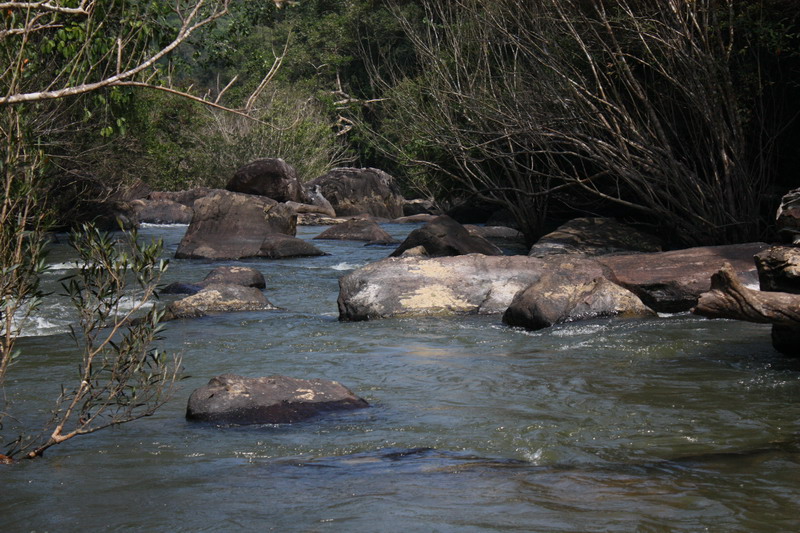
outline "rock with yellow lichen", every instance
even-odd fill
[[[516,293],[538,280],[545,263],[539,259],[522,256],[487,256],[480,253],[452,257],[430,258],[411,257],[389,258],[358,269],[340,279],[340,293],[338,301],[340,320],[365,320],[374,318],[447,314],[495,314],[504,312]]]
[[[649,308],[632,292],[606,279],[601,265],[593,260],[577,258],[563,259],[553,258],[539,280],[524,290],[517,294],[503,316],[504,324],[535,330],[562,323],[602,317],[614,317],[637,318],[654,316],[655,312]]]

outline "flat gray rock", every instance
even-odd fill
[[[255,378],[249,378],[231,374],[225,374],[211,379],[208,384],[193,391],[188,401],[186,419],[224,424],[272,424],[296,422],[326,412],[341,410],[349,410],[368,407],[368,403],[338,382],[320,379],[304,380],[277,375]]]

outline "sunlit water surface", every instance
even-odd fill
[[[506,328],[498,316],[375,320],[356,324],[337,321],[338,278],[352,269],[387,256],[390,249],[351,242],[314,241],[331,255],[306,259],[241,261],[260,270],[267,279],[266,295],[281,311],[238,313],[169,323],[161,348],[182,354],[187,376],[175,398],[151,418],[71,441],[48,451],[45,458],[1,468],[0,531],[146,530],[177,531],[615,531],[800,531],[800,363],[782,357],[771,349],[768,326],[676,316],[643,321],[600,320],[561,326],[534,333]],[[220,427],[186,422],[183,414],[189,393],[216,375],[230,372],[250,376],[280,375],[338,380],[369,401],[372,407],[280,426]],[[70,321],[66,303],[56,298],[31,323],[32,334],[21,341],[24,357],[11,371],[7,389],[22,425],[41,424],[65,377],[74,374],[76,352],[65,332]],[[198,281],[218,263],[172,260],[166,281]],[[64,247],[55,246],[46,283],[55,289],[74,261]],[[186,227],[145,227],[142,237],[162,237],[171,257]],[[388,225],[386,229],[400,238],[413,227]],[[310,238],[325,228],[300,227],[300,237]]]

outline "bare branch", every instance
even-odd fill
[[[182,43],[198,29],[207,25],[228,13],[229,0],[223,0],[221,7],[204,18],[196,20],[204,1],[198,0],[191,11],[183,20],[182,25],[173,41],[154,54],[148,57],[133,67],[120,73],[95,82],[85,83],[74,86],[70,86],[55,90],[16,94],[0,97],[0,105],[61,98],[83,94],[126,81],[154,65],[162,58],[166,56]]]

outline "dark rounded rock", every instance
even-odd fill
[[[365,241],[371,244],[392,244],[397,242],[373,220],[365,219],[353,219],[337,225],[330,227],[314,238],[322,240],[342,240]]]
[[[265,279],[262,273],[253,267],[235,266],[223,266],[213,269],[197,286],[204,287],[213,284],[230,284],[263,289],[266,287]]]
[[[185,294],[190,295],[195,294],[201,291],[203,287],[197,284],[184,283],[180,282],[175,282],[166,286],[159,291],[159,294]]]
[[[402,216],[404,200],[392,176],[380,170],[372,168],[339,168],[333,170],[309,183],[309,187],[318,190],[330,203],[338,216],[350,216],[368,214],[372,216],[393,219]]]
[[[276,233],[267,236],[263,239],[258,257],[263,257],[271,259],[277,259],[297,257],[310,257],[326,255],[325,253],[309,242],[298,238]]]
[[[430,257],[438,257],[462,255],[473,253],[488,255],[503,255],[502,251],[496,246],[482,237],[470,234],[466,228],[448,216],[439,216],[424,226],[411,232],[405,240],[390,256],[397,257],[409,249],[423,246]]]
[[[368,403],[337,382],[319,379],[306,380],[277,375],[257,378],[249,378],[231,374],[225,374],[211,379],[208,384],[193,391],[188,401],[186,419],[223,424],[269,424],[290,423],[306,419],[325,412],[341,410],[349,410],[368,407]]]
[[[278,158],[266,158],[253,161],[239,168],[226,185],[227,190],[234,192],[264,196],[271,198],[279,202],[291,201],[301,203],[303,199],[302,187],[298,179],[296,170],[282,159]]]

